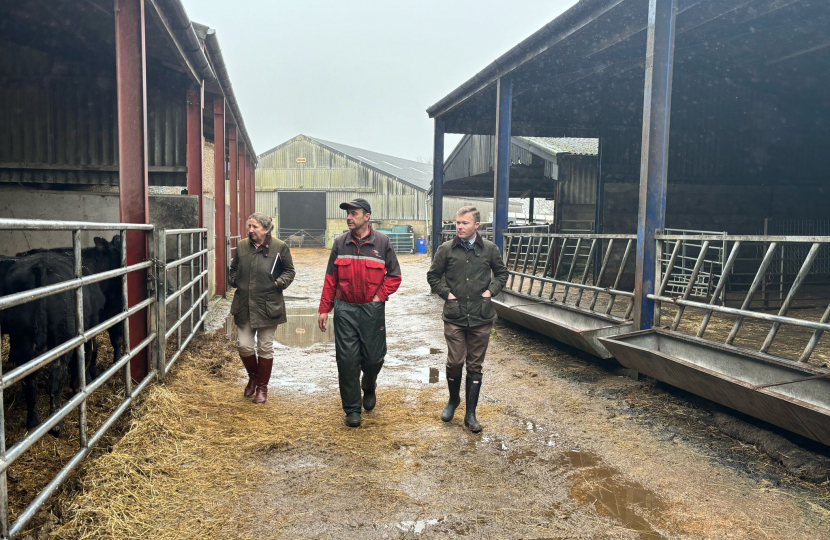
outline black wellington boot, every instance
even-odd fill
[[[376,395],[377,379],[378,373],[364,373],[362,377],[361,386],[363,393],[363,397],[362,402],[364,410],[371,411],[376,407]]]
[[[458,375],[451,379],[448,375],[447,380],[449,395],[449,399],[441,414],[441,420],[445,422],[449,422],[453,419],[456,408],[460,405],[460,389],[462,376]]]
[[[483,428],[476,418],[476,409],[479,398],[481,386],[481,380],[474,381],[467,377],[466,380],[466,411],[464,423],[473,433],[477,433],[481,432]]]

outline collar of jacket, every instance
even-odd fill
[[[484,247],[482,236],[476,232],[476,238],[473,245],[479,245],[479,249]],[[459,246],[463,247],[460,239],[457,235],[453,240],[451,247],[454,248]]]
[[[271,240],[271,236],[270,231],[266,236],[266,237],[263,243],[257,248],[254,243],[252,239],[248,238],[251,243],[251,247],[256,251],[261,250],[264,256],[267,257],[269,256],[269,251]]]
[[[373,244],[374,236],[374,230],[369,223],[369,233],[364,237],[359,239],[355,236],[353,232],[350,235],[350,241],[355,243],[357,246],[357,241],[365,238],[361,244],[369,244],[369,243]]]

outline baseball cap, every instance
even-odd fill
[[[371,208],[369,203],[364,199],[360,198],[356,198],[349,202],[344,202],[340,204],[340,208],[346,210],[354,209],[358,208],[362,209],[367,213],[371,213]]]

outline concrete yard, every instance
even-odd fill
[[[720,432],[713,418],[713,406],[650,380],[633,381],[612,362],[602,365],[513,324],[496,322],[485,366],[479,417],[485,430],[477,436],[463,428],[463,405],[449,425],[438,419],[446,396],[440,298],[430,295],[425,277],[430,258],[418,255],[400,256],[404,283],[387,304],[388,357],[379,379],[378,404],[357,430],[344,426],[340,409],[331,328],[326,336],[316,330],[316,310],[329,251],[294,249],[297,279],[288,290],[289,323],[280,328],[269,402],[259,407],[242,398],[243,372],[222,330],[202,336],[195,345],[196,354],[220,348],[225,358],[196,376],[203,384],[183,383],[190,357],[184,357],[169,382],[147,398],[154,403],[153,420],[133,415],[133,431],[151,421],[165,430],[151,445],[143,445],[129,466],[148,477],[146,489],[132,480],[130,496],[117,491],[118,479],[104,481],[108,453],[87,463],[78,487],[64,499],[60,537],[317,538],[321,539],[450,538],[548,539],[553,538],[830,538],[830,500],[827,486],[799,481],[763,453]],[[132,444],[129,431],[111,452],[130,456],[123,446]],[[201,404],[208,392],[219,392],[220,398]],[[213,328],[220,326],[224,315],[217,312]],[[228,310],[227,300],[213,308]],[[191,468],[199,480],[187,480]]]

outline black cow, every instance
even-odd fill
[[[19,260],[19,257],[13,257],[2,255],[0,255],[0,296],[4,295],[4,285],[5,277],[11,267],[15,262]]]
[[[102,237],[94,237],[95,246],[81,249],[82,270],[83,275],[91,275],[114,269],[119,268],[121,260],[121,237],[116,234],[110,243]],[[123,312],[122,303],[121,277],[115,277],[89,286],[98,287],[104,299],[103,305],[98,306],[97,319],[102,322]],[[113,350],[113,359],[118,360],[121,356],[123,341],[123,329],[120,323],[109,327],[108,332]],[[37,254],[50,253],[58,255],[67,259],[70,265],[74,264],[74,257],[72,248],[62,247],[47,249],[35,249],[17,254],[18,257],[25,257]],[[88,379],[94,379],[97,375],[97,348],[93,344],[90,354],[87,358],[88,364]]]
[[[2,312],[2,324],[10,339],[10,361],[20,367],[43,353],[75,337],[75,291],[67,291],[12,307]],[[13,294],[66,281],[74,278],[74,268],[71,259],[58,253],[44,252],[30,255],[14,263],[8,270],[5,281],[5,294]],[[67,353],[48,364],[50,404],[50,415],[59,409],[62,403],[62,395],[72,354]],[[101,287],[95,284],[83,287],[84,315],[84,327],[88,328],[100,322],[99,316],[105,302]],[[32,429],[40,423],[36,408],[37,389],[35,372],[24,378],[24,395],[27,408],[27,428]],[[62,431],[62,421],[51,432],[59,436]],[[77,368],[72,370],[73,376],[77,373]]]

